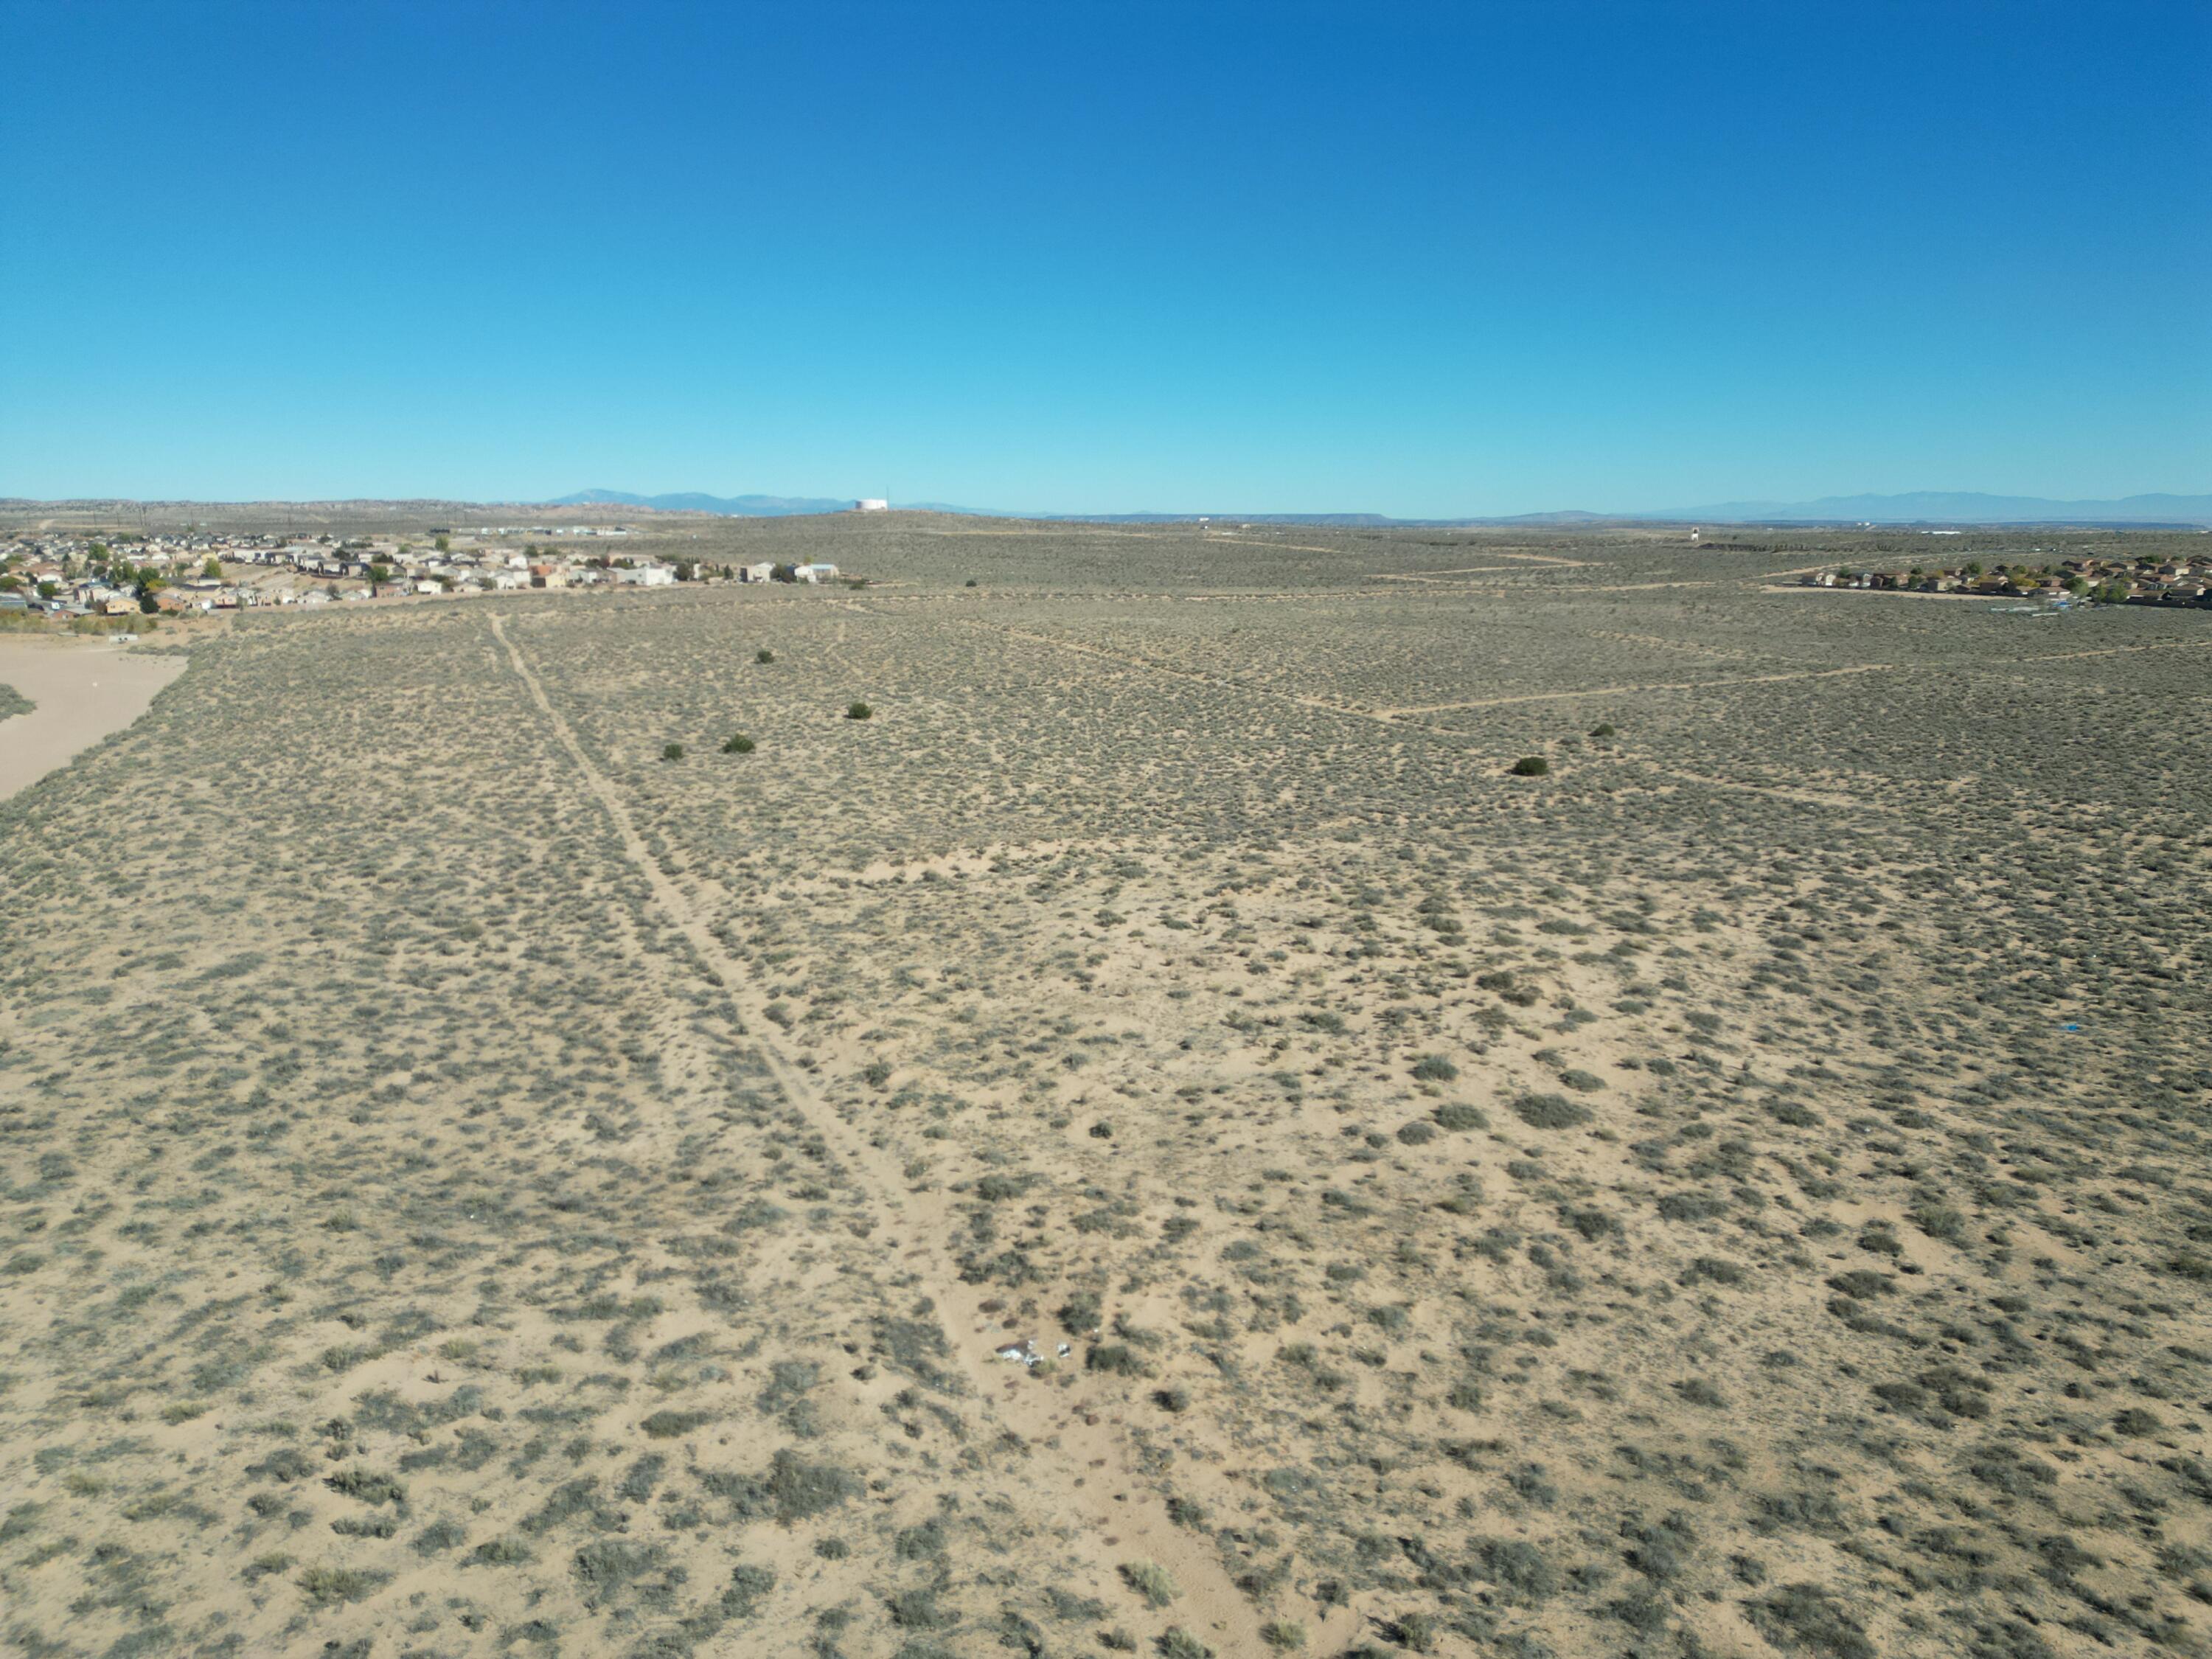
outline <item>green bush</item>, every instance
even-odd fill
[[[1614,726],[1609,723],[1601,723],[1591,730],[1588,734],[1591,738],[1604,739],[1610,738],[1617,735]]]
[[[1164,1568],[1148,1560],[1126,1564],[1120,1569],[1122,1576],[1131,1589],[1142,1596],[1153,1607],[1164,1607],[1180,1594],[1179,1589]]]
[[[855,701],[848,705],[845,717],[851,720],[865,720],[872,718],[874,712],[870,705],[864,702]]]
[[[722,746],[722,752],[728,754],[748,754],[753,752],[756,747],[755,740],[747,735],[739,732],[727,739]]]
[[[1459,1072],[1455,1064],[1444,1056],[1431,1054],[1422,1057],[1412,1067],[1411,1073],[1415,1079],[1425,1081],[1449,1081],[1457,1078]]]
[[[1512,1109],[1528,1127],[1544,1129],[1563,1129],[1575,1127],[1590,1121],[1592,1115],[1588,1109],[1557,1094],[1528,1095],[1513,1103]]]
[[[776,659],[774,652],[770,649],[763,647],[757,651],[755,659],[757,663],[763,665],[773,664]]]
[[[1510,769],[1512,775],[1522,776],[1535,776],[1547,775],[1550,769],[1548,760],[1541,757],[1530,756],[1516,760]]]
[[[664,744],[661,755],[664,761],[675,761],[683,758],[685,751],[683,744],[676,742],[670,742]]]

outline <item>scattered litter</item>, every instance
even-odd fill
[[[1063,1359],[1070,1357],[1072,1351],[1071,1344],[1063,1341],[1057,1345],[1056,1357]]]
[[[2077,1032],[2082,1030],[2081,1025],[2077,1023],[2067,1023],[2062,1024],[2060,1028],[2063,1031],[2072,1032]]]
[[[1031,1340],[1025,1339],[1018,1342],[1000,1346],[996,1351],[997,1356],[1005,1362],[1022,1364],[1025,1368],[1032,1368],[1042,1361],[1043,1356],[1036,1352]]]

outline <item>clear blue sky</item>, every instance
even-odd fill
[[[798,4],[5,0],[0,6],[0,495],[537,499],[583,487],[892,496],[1027,510],[1367,510],[1435,516],[1936,488],[2080,497],[2212,485],[2212,6],[2180,3],[1550,3]]]

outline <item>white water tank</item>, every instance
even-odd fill
[[[889,510],[888,499],[864,498],[855,501],[854,510],[861,512],[881,512]]]

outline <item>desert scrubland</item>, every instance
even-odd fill
[[[1880,536],[1030,526],[893,514],[876,520],[662,524],[641,545],[705,558],[830,559],[873,585],[501,596],[243,616],[204,640],[137,725],[0,805],[0,1637],[33,1655],[1263,1654],[2042,1656],[2204,1650],[2212,1621],[2212,618],[2129,609],[2036,619],[1942,599],[1771,591],[1786,570],[1869,555]],[[1980,541],[2015,556],[2119,538],[2025,532]]]

